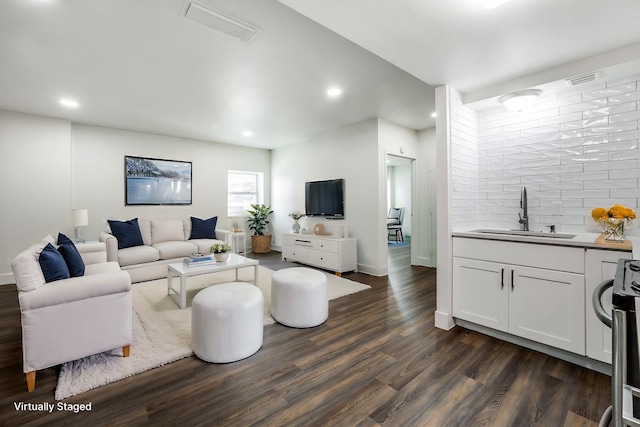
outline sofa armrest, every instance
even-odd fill
[[[224,242],[229,243],[228,239],[230,234],[231,234],[231,231],[222,229],[218,229],[216,228],[215,232],[216,240],[219,240]]]
[[[51,282],[32,291],[18,293],[21,311],[26,311],[44,307],[65,304],[86,299],[99,297],[126,292],[130,292],[131,284],[131,279],[129,274],[124,271],[115,271],[99,274],[77,277]]]
[[[107,255],[106,254],[106,247],[105,243],[101,242],[97,242],[93,243],[80,243],[76,244],[76,247],[86,265],[101,263],[106,262]]]
[[[100,242],[104,242],[106,246],[106,262],[118,262],[118,242],[115,236],[106,232],[101,232],[99,236]]]

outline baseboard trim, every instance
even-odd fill
[[[16,283],[14,277],[12,273],[2,273],[4,274],[0,274],[0,285],[14,284]]]

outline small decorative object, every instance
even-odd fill
[[[231,250],[231,246],[222,243],[218,243],[213,245],[212,245],[210,249],[213,254],[214,254],[214,258],[219,262],[226,262],[229,256],[229,251]]]
[[[606,241],[623,242],[625,241],[624,231],[625,223],[629,223],[636,218],[636,214],[634,210],[617,204],[608,209],[596,208],[592,210],[591,214],[593,219],[603,227],[603,233]]]
[[[269,223],[268,216],[273,212],[270,207],[263,204],[260,205],[256,204],[251,204],[252,210],[247,211],[250,215],[246,222],[249,224],[249,229],[254,231],[254,233],[251,237],[252,247],[252,253],[269,253],[271,250],[271,240],[272,236],[265,234],[266,228]]]
[[[300,226],[299,221],[302,217],[306,216],[305,215],[298,211],[296,211],[289,214],[289,216],[294,220],[294,224],[292,226],[292,232],[295,233],[299,233],[300,231]]]

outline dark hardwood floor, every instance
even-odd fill
[[[28,394],[22,371],[20,318],[15,286],[0,286],[0,423],[7,426],[22,425],[160,426],[191,425],[222,426],[375,426],[595,426],[611,399],[609,377],[542,354],[458,327],[448,331],[434,328],[435,292],[435,269],[409,266],[409,246],[391,249],[389,276],[380,278],[358,273],[345,274],[346,278],[371,285],[372,289],[331,302],[329,320],[323,325],[309,329],[293,329],[276,324],[265,328],[263,348],[250,358],[230,364],[210,364],[191,357],[82,394],[63,401],[67,403],[91,403],[91,412],[77,413],[54,410],[51,414],[16,410],[15,403],[55,403],[53,395],[57,377],[55,367],[38,372],[35,392]],[[284,266],[276,252],[259,257],[263,265],[276,269]]]

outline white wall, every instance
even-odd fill
[[[155,218],[170,218],[194,216],[204,218],[218,216],[219,228],[230,229],[230,221],[227,217],[227,170],[245,170],[265,173],[265,201],[270,201],[270,152],[266,150],[121,130],[74,124],[72,129],[73,185],[73,208],[84,207],[89,208],[90,224],[84,230],[85,239],[96,239],[100,231],[105,229],[104,221],[108,219]],[[192,161],[192,205],[182,206],[124,206],[124,155],[130,155],[187,161]],[[238,225],[245,225],[244,221],[238,220]]]
[[[99,232],[105,229],[104,219],[129,219],[135,217],[208,217],[218,215],[220,228],[229,228],[230,221],[227,217],[227,170],[249,170],[265,173],[265,200],[269,201],[271,184],[270,151],[229,145],[83,125],[73,124],[68,121],[10,112],[0,112],[0,174],[3,195],[0,249],[0,283],[13,283],[10,262],[17,253],[40,240],[48,234],[56,235],[60,232],[73,236],[70,214],[72,208],[88,208],[90,224],[83,228],[83,236],[90,240],[97,240]],[[193,204],[189,206],[124,206],[124,158],[127,154],[189,161],[193,162]]]
[[[272,176],[272,206],[274,210],[273,230],[275,246],[281,246],[281,234],[290,231],[292,220],[287,215],[296,210],[304,212],[305,204],[304,183],[307,181],[340,178],[345,179],[345,222],[349,227],[349,236],[358,238],[358,269],[373,274],[380,274],[380,261],[378,255],[378,248],[380,244],[379,223],[378,157],[377,140],[377,119],[365,122],[324,134],[310,141],[273,150],[271,166]],[[315,218],[304,218],[301,222],[302,227],[312,228],[315,223],[323,221]],[[326,220],[329,225],[342,224],[342,221]]]
[[[71,125],[68,121],[4,111],[0,111],[0,176],[2,200],[0,207],[0,283],[14,283],[11,272],[10,262],[17,253],[38,242],[49,233],[70,232],[71,181],[70,140]]]
[[[297,210],[304,211],[304,182],[317,179],[345,178],[346,195],[345,206],[349,235],[358,238],[358,267],[360,271],[378,276],[387,274],[387,244],[386,227],[387,205],[386,158],[387,154],[416,159],[418,155],[418,132],[380,119],[374,119],[321,135],[307,142],[277,149],[272,152],[272,206],[276,212],[274,216],[274,242],[276,247],[281,245],[281,233],[290,231],[292,220],[288,217],[289,213]],[[423,179],[413,183],[414,194],[421,194],[425,191]],[[301,221],[301,226],[311,228],[319,220],[312,218],[306,218]],[[419,223],[414,220],[412,227],[414,233],[418,232]],[[326,224],[336,224],[336,221],[327,221]],[[419,259],[425,259],[424,253]]]

